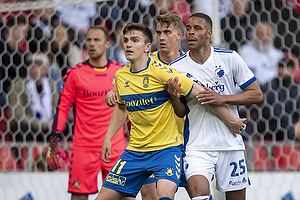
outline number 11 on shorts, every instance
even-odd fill
[[[116,173],[116,174],[120,174],[120,173],[122,169],[126,163],[126,161],[122,161],[121,163],[121,159],[119,159],[114,166],[111,171],[111,172],[115,172],[115,171],[118,166],[118,169]]]

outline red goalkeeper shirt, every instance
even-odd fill
[[[74,104],[75,123],[72,148],[75,149],[101,151],[104,139],[110,120],[114,108],[110,107],[105,104],[105,96],[114,86],[114,80],[115,72],[124,66],[114,61],[109,61],[107,66],[95,69],[94,67],[90,65],[88,59],[87,61],[82,62],[68,70],[64,78],[64,85],[61,92],[56,114],[55,115],[53,125],[53,131],[63,131],[70,109]],[[112,147],[123,148],[124,150],[126,146],[126,142],[123,131],[123,126],[121,128],[112,140]]]

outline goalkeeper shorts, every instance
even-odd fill
[[[94,194],[98,192],[98,175],[100,170],[102,170],[102,180],[106,179],[106,176],[111,168],[119,158],[121,154],[122,154],[124,150],[120,149],[117,151],[112,149],[112,155],[110,159],[111,161],[110,163],[106,163],[102,161],[101,156],[101,151],[91,151],[73,150],[71,155],[69,169],[69,173],[68,192],[76,194]]]

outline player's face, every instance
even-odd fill
[[[207,28],[205,21],[203,18],[196,17],[192,17],[187,21],[186,28],[186,37],[189,51],[190,50],[198,50],[202,48],[207,45],[210,45],[210,40],[212,33],[212,31]]]
[[[169,27],[166,23],[160,24],[162,23],[158,23],[156,26],[156,31],[158,44],[160,51],[168,53],[173,51],[179,44],[178,43],[180,39],[182,36],[182,31],[180,30],[181,31],[176,30],[172,24]]]
[[[106,41],[105,35],[103,31],[98,29],[90,29],[87,34],[86,39],[86,48],[89,55],[91,59],[97,59],[102,57],[103,56],[107,57],[106,56],[106,51],[109,47],[110,43],[109,41]]]
[[[134,31],[129,31],[124,35],[123,40],[124,44],[123,45],[124,50],[127,60],[132,61],[136,60],[140,58],[144,55],[147,54],[151,47],[151,44],[149,43],[145,43],[145,37],[141,31],[133,30]]]

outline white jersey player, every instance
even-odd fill
[[[171,62],[170,67],[174,68],[179,72],[185,75],[200,84],[222,95],[229,95],[236,94],[236,83],[242,89],[254,82],[256,79],[252,72],[241,58],[235,51],[211,47],[210,51],[211,51],[209,58],[202,65],[197,63],[191,59],[189,52]],[[245,150],[245,148],[241,135],[234,137],[224,123],[204,105],[201,105],[197,99],[193,99],[187,103],[189,110],[187,117],[189,122],[188,131],[188,143],[186,143],[186,151],[205,150],[221,151],[226,150]],[[236,118],[239,117],[237,107],[236,105],[228,105],[229,109]]]
[[[213,104],[217,105],[226,104],[234,116],[238,117],[237,105],[246,105],[256,103],[262,100],[262,93],[257,83],[255,76],[242,59],[235,51],[224,49],[215,48],[210,46],[210,39],[212,32],[212,22],[208,15],[201,13],[196,13],[190,16],[186,26],[186,36],[189,48],[189,52],[171,62],[170,66],[189,77],[200,84],[206,87],[206,91],[199,94],[198,98],[202,103],[196,100],[190,100],[187,104],[188,107],[185,130],[185,147],[184,168],[190,192],[193,200],[199,200],[210,199],[210,193],[209,183],[215,175],[218,190],[226,193],[226,200],[244,200],[246,187],[250,185],[246,165],[244,154],[245,147],[241,135],[233,136],[223,122],[214,114],[202,104]],[[236,94],[236,84],[244,91],[240,94]]]

